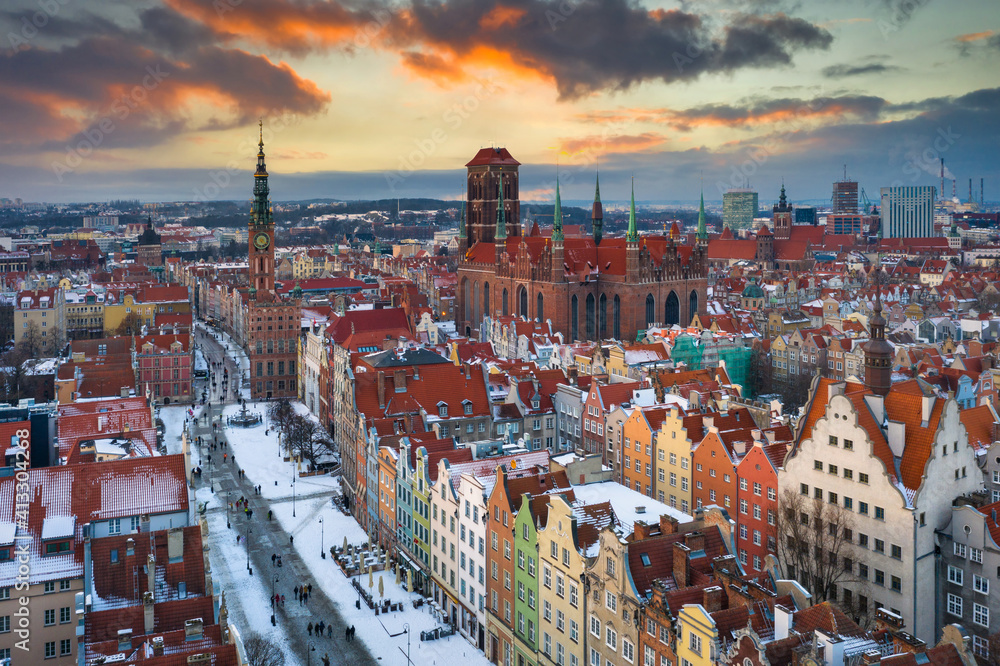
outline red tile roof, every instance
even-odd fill
[[[480,149],[470,162],[465,165],[466,167],[473,166],[518,166],[521,164],[512,157],[508,150],[504,147],[491,147]]]

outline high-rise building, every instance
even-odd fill
[[[858,182],[846,179],[841,181],[837,181],[833,183],[832,203],[832,212],[835,214],[849,214],[858,212]]]
[[[905,238],[930,237],[934,235],[934,206],[936,195],[936,186],[892,186],[881,188],[882,236],[886,238]]]
[[[297,284],[290,299],[284,299],[275,291],[274,223],[269,196],[268,177],[261,133],[248,230],[249,246],[249,270],[250,286],[247,293],[248,303],[246,329],[249,352],[251,397],[255,399],[282,398],[297,398],[296,382],[297,342],[301,326],[299,308],[302,290]]]
[[[753,219],[758,215],[758,193],[748,188],[736,188],[723,193],[723,225],[732,229],[747,229],[752,227]]]

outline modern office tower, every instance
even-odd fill
[[[892,186],[881,188],[882,236],[886,238],[903,238],[930,237],[934,235],[934,205],[936,197],[936,186]]]
[[[747,229],[752,227],[753,219],[758,215],[758,193],[748,188],[734,188],[723,194],[723,220],[724,226],[734,229]]]
[[[794,223],[797,225],[807,225],[805,224],[816,226],[818,222],[817,213],[817,209],[814,207],[796,206],[794,209]]]
[[[833,183],[832,205],[832,213],[837,214],[841,213],[852,214],[858,213],[858,182],[846,179],[841,181],[837,181]]]

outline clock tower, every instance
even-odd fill
[[[254,175],[253,197],[248,231],[249,253],[250,297],[265,299],[273,296],[275,267],[274,254],[274,223],[269,197],[268,177],[263,146],[261,120],[259,146],[256,171]]]
[[[297,374],[297,344],[301,329],[301,290],[276,289],[275,274],[274,222],[269,199],[268,176],[265,163],[261,124],[261,129],[248,231],[248,270],[249,282],[244,323],[250,368],[247,378],[253,399],[287,398],[292,399],[298,398],[300,384]]]

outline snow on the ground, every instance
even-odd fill
[[[299,633],[281,625],[273,628],[270,621],[270,571],[264,572],[255,568],[253,577],[246,570],[246,550],[243,544],[236,544],[237,523],[232,530],[226,528],[226,512],[207,513],[210,550],[209,555],[214,581],[217,585],[216,593],[225,592],[230,621],[237,626],[245,639],[252,633],[258,633],[276,643],[284,653],[286,666],[301,666],[290,644],[290,639]],[[217,507],[221,505],[207,487],[198,488],[196,496],[198,504],[207,501],[210,507]],[[286,595],[286,609],[290,600],[294,603],[292,592],[293,583],[289,580],[283,583],[279,580],[275,591]]]
[[[291,497],[293,493],[292,486],[294,463],[283,461],[283,454],[279,456],[277,430],[269,430],[263,424],[248,428],[234,427],[226,428],[230,456],[235,456],[237,465],[244,470],[250,482],[262,486],[262,495],[268,499]],[[296,496],[312,494],[323,491],[332,492],[339,487],[339,477],[328,475],[296,477],[294,492]],[[223,414],[223,425],[229,416],[237,415],[241,408],[237,405],[226,405]],[[267,402],[255,403],[248,401],[247,406],[249,411],[265,412]]]
[[[405,576],[397,586],[392,569],[372,574],[373,586],[369,589],[367,574],[360,576],[362,585],[378,600],[379,577],[383,579],[385,598],[395,602],[402,601],[404,610],[376,616],[363,602],[358,610],[355,605],[358,595],[352,584],[329,555],[330,546],[342,546],[346,534],[349,543],[357,545],[367,542],[367,536],[351,516],[345,516],[324,497],[297,503],[294,519],[290,502],[283,502],[272,507],[283,528],[294,536],[294,547],[315,581],[331,601],[336,604],[346,623],[355,627],[358,638],[364,642],[373,656],[387,662],[404,661],[408,637],[401,633],[406,622],[410,628],[410,657],[413,663],[442,666],[461,663],[465,666],[486,666],[489,662],[475,646],[459,634],[434,641],[421,642],[420,632],[443,626],[432,614],[427,602],[419,609],[414,609],[411,602],[421,595],[407,592]],[[328,554],[325,560],[320,556],[321,548]],[[320,530],[319,518],[324,520]]]
[[[157,415],[164,423],[164,436],[163,441],[168,454],[179,454],[183,452],[181,438],[183,432],[185,419],[189,409],[193,409],[196,417],[201,413],[202,405],[173,405],[160,407]]]

